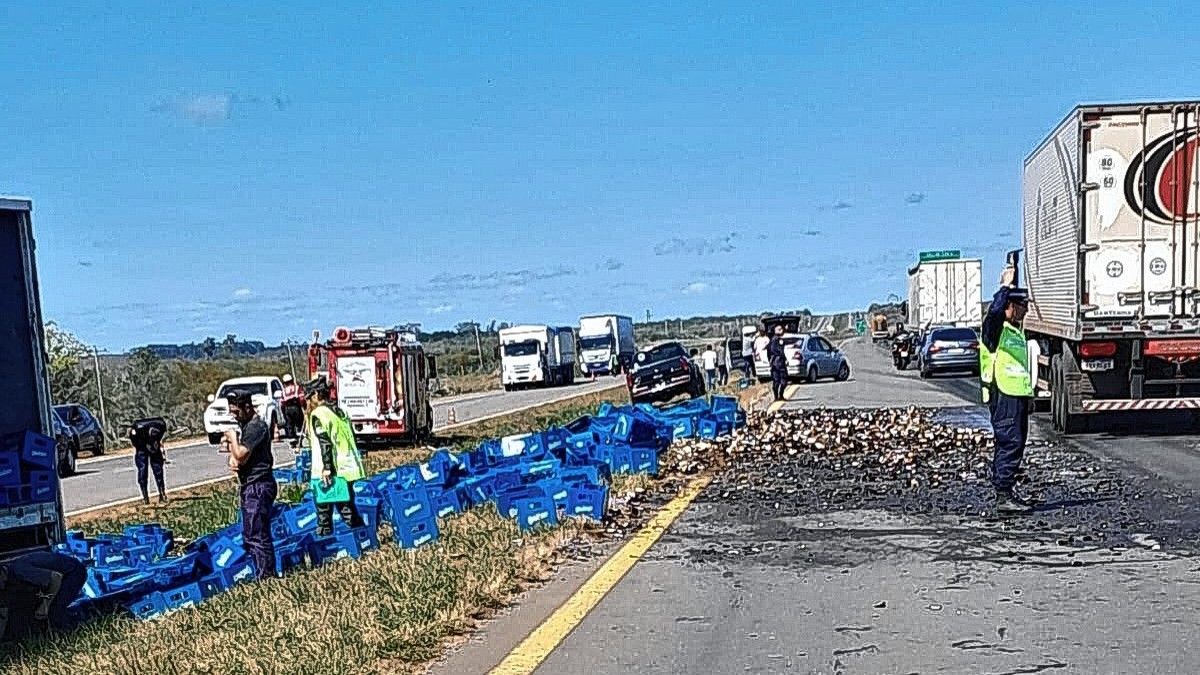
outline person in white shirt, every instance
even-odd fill
[[[708,345],[706,349],[701,356],[702,363],[706,374],[707,388],[712,391],[715,387],[717,382],[717,371],[718,355],[712,345]]]
[[[766,353],[767,347],[771,339],[767,336],[765,328],[760,327],[758,333],[753,342],[753,356],[752,367],[754,374],[760,377],[765,377],[767,373],[757,373],[757,362],[760,357],[765,361],[767,358]]]

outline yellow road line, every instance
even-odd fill
[[[784,398],[788,400],[793,399],[796,394],[801,390],[801,386],[797,384],[791,384],[786,387],[784,391]]]
[[[767,411],[768,413],[773,414],[777,412],[786,404],[787,400],[775,400],[768,406]]]
[[[520,643],[491,673],[497,675],[529,674],[533,672],[583,620],[641,558],[711,481],[712,476],[696,479],[653,517],[651,521],[606,562],[567,600],[544,622]]]

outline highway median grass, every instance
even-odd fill
[[[240,586],[200,605],[148,623],[123,616],[107,616],[88,624],[73,634],[8,646],[0,656],[0,667],[11,673],[105,672],[110,673],[381,673],[414,672],[420,664],[438,655],[445,641],[468,630],[530,584],[542,581],[553,567],[553,551],[599,525],[574,518],[557,528],[523,536],[510,519],[500,517],[493,508],[481,508],[440,521],[441,536],[437,543],[411,552],[397,548],[386,525],[381,530],[382,548],[356,561],[344,561],[288,574],[284,578]],[[181,491],[164,507],[125,505],[69,519],[69,525],[89,533],[118,531],[129,524],[156,521],[188,540],[237,520],[236,484],[228,482]],[[434,445],[467,448],[487,438],[525,432],[567,422],[592,411],[604,400],[622,402],[623,392],[609,390],[462,427]],[[379,450],[368,454],[368,468],[372,473],[427,457],[432,447]],[[281,500],[296,501],[303,492],[295,487],[281,491]]]

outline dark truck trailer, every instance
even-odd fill
[[[1035,342],[1038,396],[1048,399],[1055,428],[1068,433],[1084,430],[1091,416],[1119,411],[1200,410],[1200,164],[1200,101],[1079,106],[1025,159],[1023,175],[1023,259],[1021,279],[1030,290],[1030,308],[1024,324],[1028,337]]]
[[[3,345],[3,354],[0,358],[0,382],[4,382],[6,395],[0,409],[0,450],[12,464],[19,464],[21,448],[18,438],[29,430],[53,438],[48,374],[31,217],[31,204],[28,200],[0,197],[0,341]],[[64,533],[61,488],[56,470],[48,472],[53,476],[53,501],[32,501],[23,498],[20,490],[7,485],[0,487],[6,494],[0,502],[0,557],[27,550],[44,548],[63,539]]]

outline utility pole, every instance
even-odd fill
[[[294,381],[297,379],[296,370],[292,347],[293,338],[289,337],[285,344],[287,347],[290,366],[291,374]]]
[[[104,429],[108,429],[102,384],[102,379],[98,356],[98,350],[94,345],[92,348],[93,352],[95,372],[98,392],[100,417]]]
[[[479,326],[478,322],[473,322],[474,331],[480,370],[484,370],[484,363],[481,344]]]

